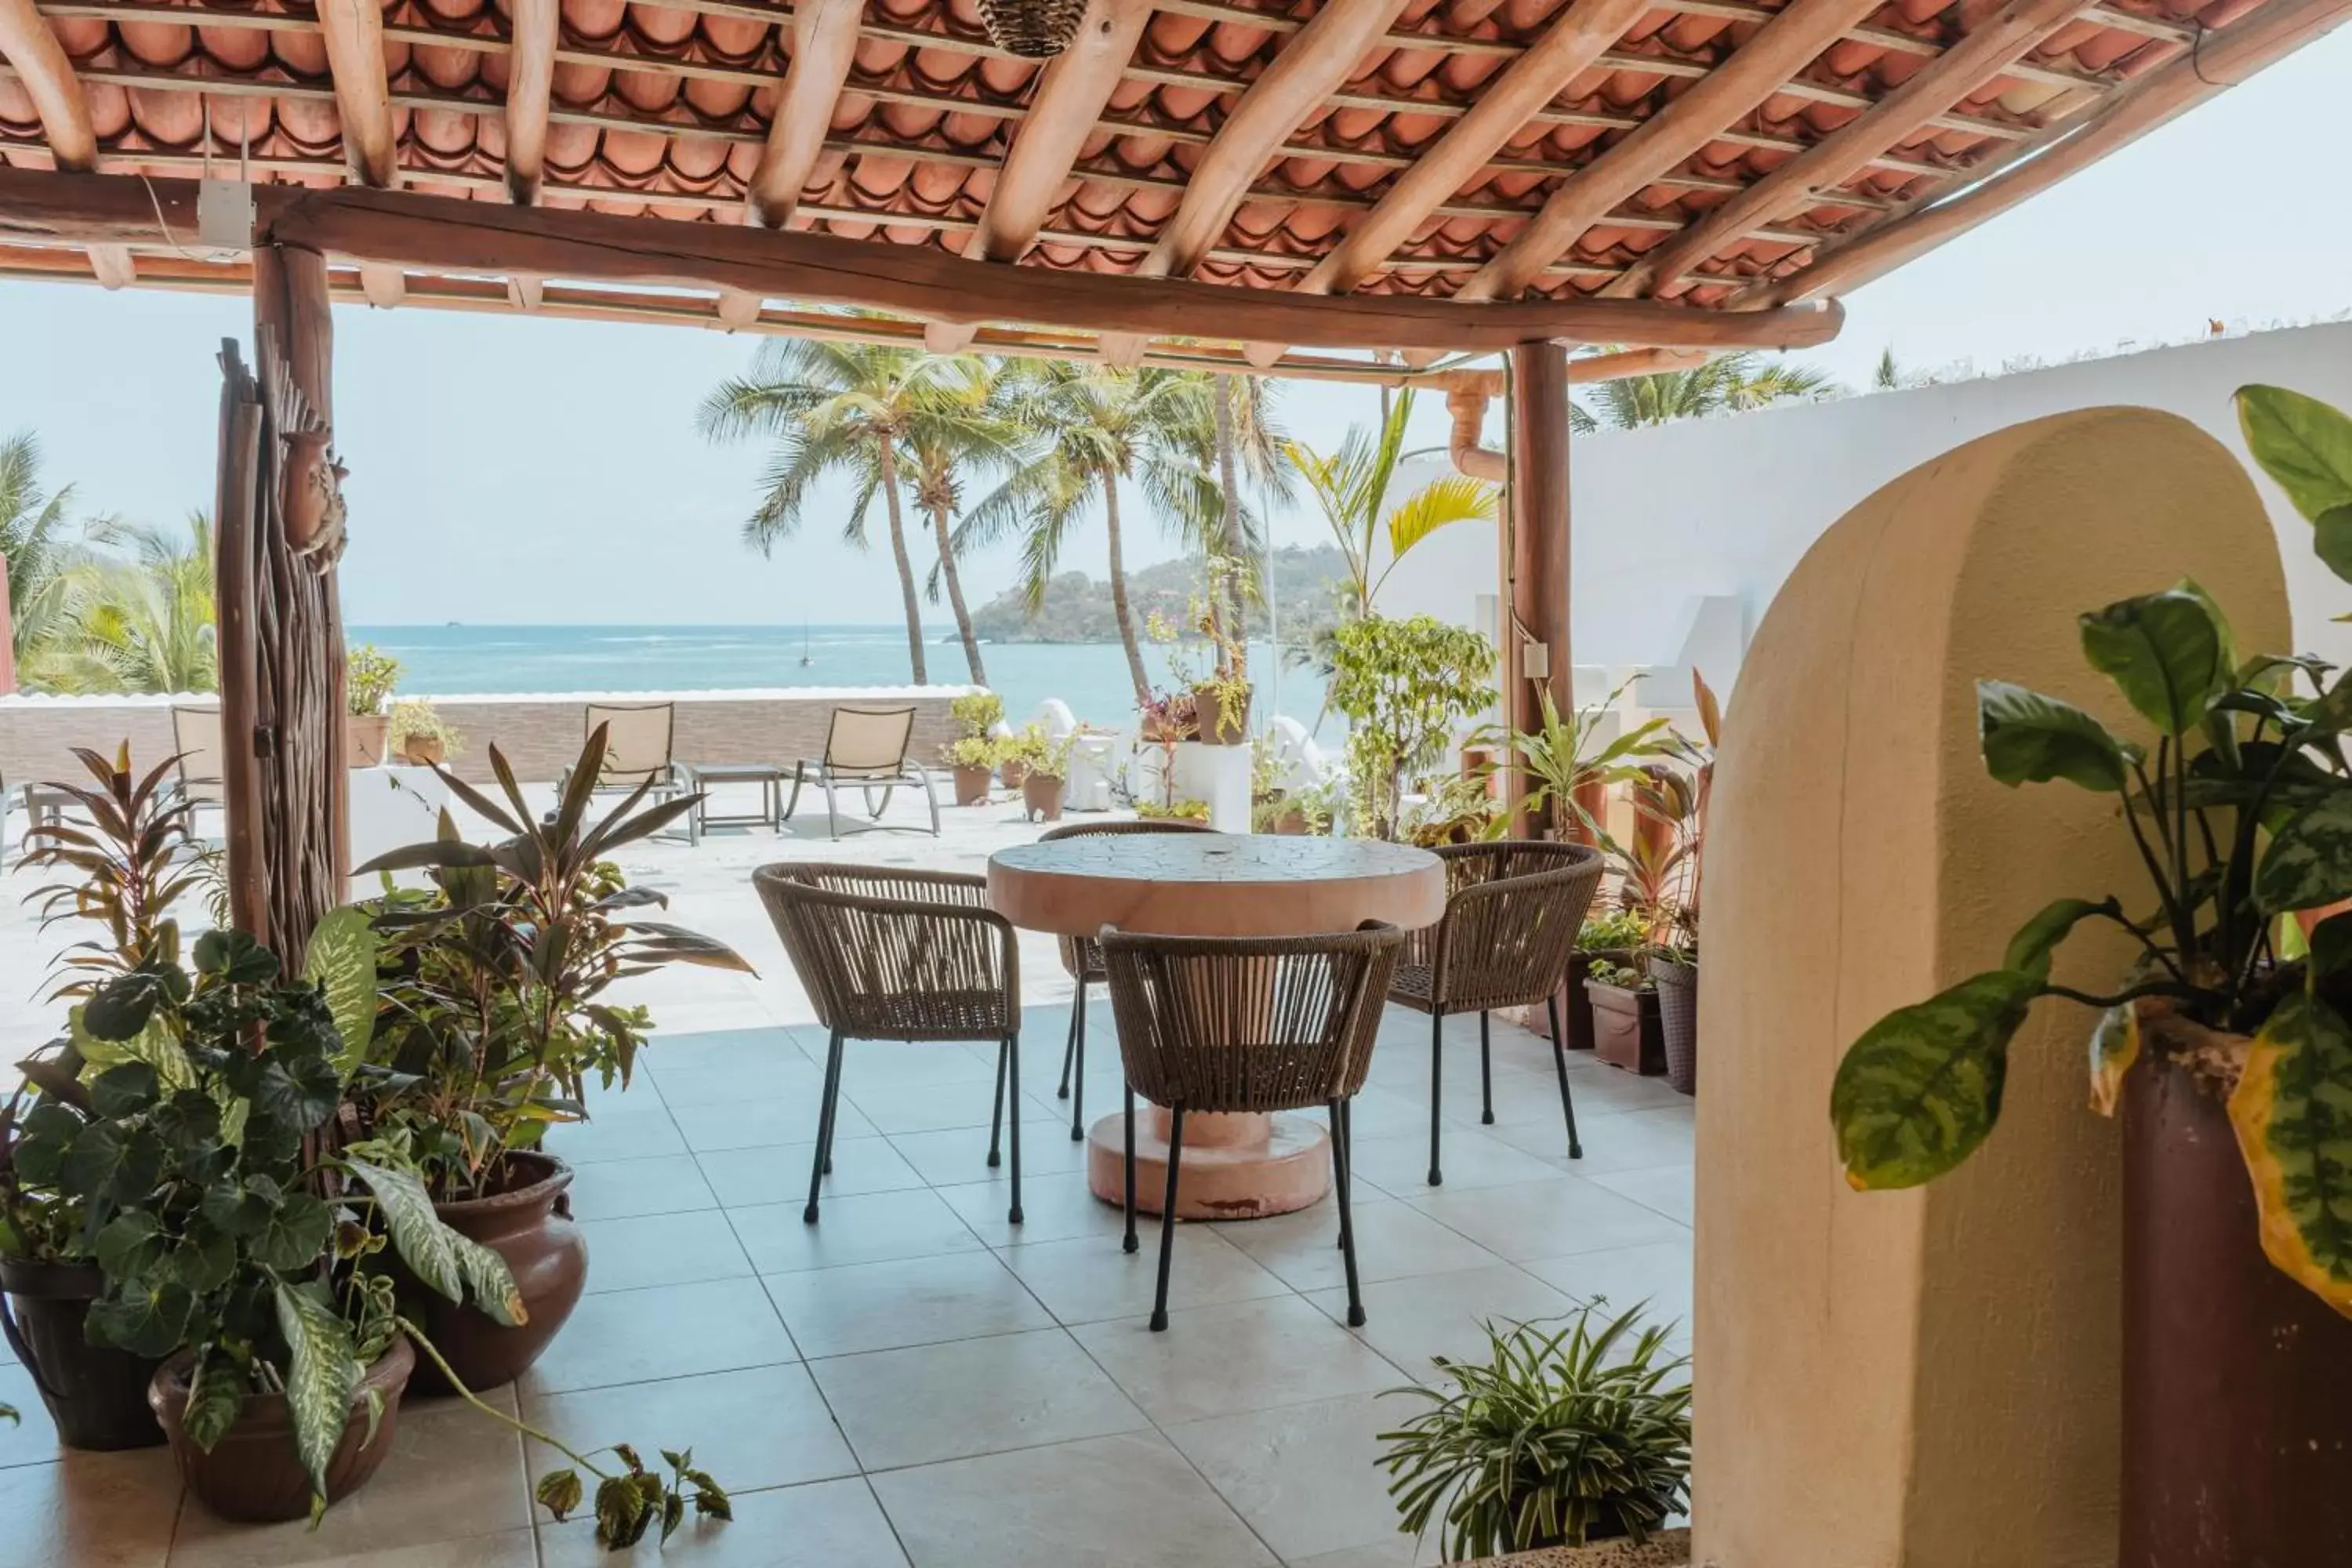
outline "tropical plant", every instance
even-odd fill
[[[1351,426],[1338,450],[1325,455],[1296,441],[1285,443],[1284,453],[1317,504],[1347,561],[1348,576],[1340,590],[1347,613],[1359,617],[1371,613],[1378,589],[1409,551],[1438,529],[1465,521],[1495,520],[1499,487],[1459,474],[1442,475],[1391,504],[1390,493],[1397,469],[1405,458],[1406,431],[1415,398],[1409,389],[1395,396],[1378,427]],[[1384,546],[1388,560],[1375,570],[1375,562]]]
[[[1496,653],[1485,636],[1422,615],[1400,621],[1371,615],[1339,627],[1329,702],[1353,722],[1348,743],[1349,771],[1362,808],[1355,814],[1358,829],[1388,839],[1397,835],[1404,774],[1434,763],[1443,753],[1457,721],[1481,711],[1492,700]]]
[[[1273,420],[1271,407],[1276,384],[1262,376],[1239,374],[1211,376],[1213,436],[1219,504],[1217,526],[1204,551],[1211,639],[1230,650],[1230,667],[1220,671],[1226,678],[1247,679],[1247,612],[1258,595],[1255,576],[1219,568],[1224,563],[1246,563],[1263,551],[1243,498],[1244,474],[1272,500],[1286,501],[1290,498],[1289,468],[1282,455],[1286,440]]]
[[[1821,401],[1841,394],[1832,377],[1812,367],[1772,359],[1764,351],[1744,350],[1719,355],[1695,368],[1619,378],[1597,384],[1570,406],[1570,427],[1576,434],[1650,426],[1683,419],[1746,411],[1785,401]]]
[[[1588,984],[1608,986],[1632,991],[1655,991],[1655,980],[1644,966],[1638,964],[1621,964],[1606,959],[1595,959],[1588,965],[1586,978]]]
[[[1153,517],[1189,549],[1202,548],[1223,525],[1223,497],[1207,471],[1214,443],[1212,402],[1202,375],[1149,367],[1136,370],[1035,361],[1007,375],[1004,395],[1006,410],[1033,434],[1042,451],[969,510],[954,538],[957,550],[1019,539],[1024,591],[1032,606],[1040,605],[1057,562],[1080,521],[1099,505],[1105,522],[1110,597],[1139,707],[1151,700],[1150,685],[1128,593],[1123,491],[1139,483]]]
[[[1580,828],[1589,840],[1597,844],[1607,838],[1605,825],[1596,820],[1577,797],[1579,790],[1638,783],[1644,778],[1641,764],[1665,752],[1668,721],[1654,717],[1604,742],[1600,737],[1605,722],[1634,679],[1628,679],[1598,702],[1563,717],[1548,685],[1539,689],[1539,726],[1530,732],[1489,726],[1474,735],[1474,742],[1502,749],[1528,784],[1526,805],[1530,814],[1549,809],[1556,828]]]
[[[1421,1400],[1429,1407],[1378,1438],[1405,1531],[1422,1537],[1441,1516],[1444,1557],[1452,1562],[1625,1536],[1638,1546],[1687,1503],[1692,1415],[1687,1358],[1667,1354],[1667,1326],[1642,1326],[1641,1306],[1610,1317],[1598,1299],[1549,1331],[1533,1323],[1484,1326],[1490,1352],[1484,1363],[1433,1358],[1446,1387],[1407,1385],[1382,1395]]]
[[[953,699],[950,704],[950,715],[959,727],[959,733],[943,750],[948,765],[958,768],[989,770],[997,766],[1007,754],[1006,744],[994,732],[1003,717],[1003,698],[992,691],[982,690]]]
[[[1455,775],[1426,781],[1421,796],[1405,806],[1398,833],[1402,841],[1426,848],[1501,837],[1510,822],[1499,801],[1491,795],[1486,778]]]
[[[2344,743],[2352,728],[2352,679],[2317,658],[2238,651],[2221,609],[2192,581],[2081,615],[2082,652],[2152,733],[2152,744],[2117,733],[2084,708],[2000,680],[1980,680],[1977,692],[1984,761],[1992,777],[2008,785],[2058,780],[2113,798],[2154,893],[2153,912],[2116,896],[2058,899],[2021,926],[1999,965],[1878,1020],[1846,1052],[1832,1084],[1830,1111],[1849,1182],[1862,1189],[1916,1186],[1953,1169],[1986,1141],[1999,1115],[2010,1046],[2038,998],[2056,997],[2101,1010],[2088,1051],[2093,1108],[2112,1115],[2130,1071],[2187,1071],[2225,1100],[2255,1192],[2262,1246],[2274,1267],[2352,1315],[2352,1223],[2347,1223],[2345,1152],[2352,1141],[2352,1026],[2344,1012],[2352,947],[2352,794]],[[2274,387],[2245,386],[2236,399],[2248,449],[2315,527],[2315,553],[2337,576],[2352,582],[2352,418],[2315,400]],[[2103,994],[2053,982],[2053,950],[2085,921],[2119,928],[2136,946],[2133,963]]]
[[[1580,952],[1629,951],[1643,945],[1647,934],[1644,922],[1638,914],[1622,909],[1587,916],[1573,946]]]
[[[488,756],[505,799],[499,801],[436,766],[450,792],[509,837],[486,847],[461,840],[445,812],[439,837],[387,852],[359,871],[426,870],[428,889],[393,892],[363,908],[383,942],[381,994],[353,1048],[405,1081],[376,1111],[374,1130],[409,1151],[436,1199],[483,1197],[503,1190],[509,1153],[537,1149],[550,1125],[583,1120],[586,1076],[626,1085],[652,1020],[644,1007],[609,1003],[604,994],[616,980],[677,962],[748,972],[750,964],[722,943],[634,912],[667,902],[656,889],[629,887],[606,856],[669,826],[699,800],[691,795],[642,809],[649,781],[597,820],[588,811],[608,745],[602,724],[589,736],[555,811],[543,817],[529,808],[506,758],[494,743]]]
[[[59,584],[64,598],[55,619],[48,621],[27,662],[36,679],[54,689],[77,691],[200,692],[217,689],[215,591],[215,548],[211,519],[201,511],[190,513],[183,533],[101,521],[89,531],[92,543],[129,550],[129,555],[88,552]]]
[[[401,661],[369,643],[353,646],[347,651],[345,682],[348,711],[355,717],[369,717],[383,712],[386,703],[396,688],[402,670]]]
[[[13,654],[30,678],[37,678],[36,658],[66,620],[66,584],[81,557],[80,541],[69,517],[74,491],[70,484],[47,491],[40,474],[42,460],[38,437],[27,430],[0,440],[0,576],[4,576],[11,610]]]
[[[413,739],[439,742],[444,760],[458,755],[463,746],[463,734],[448,723],[427,700],[414,698],[394,702],[390,709],[386,734],[387,751],[396,754]]]
[[[1137,800],[1134,809],[1138,817],[1146,820],[1181,820],[1205,823],[1210,820],[1211,808],[1206,801],[1185,797],[1164,804],[1147,800]]]
[[[1003,362],[972,356],[957,357],[929,387],[918,416],[910,421],[905,445],[916,504],[931,523],[936,556],[926,582],[926,595],[936,604],[944,586],[964,650],[971,681],[983,685],[987,679],[979,640],[962,591],[952,521],[961,503],[963,478],[970,472],[1000,473],[1017,466],[1026,454],[1030,433],[1005,411],[1007,395],[1001,385]]]
[[[1051,737],[1042,724],[1031,723],[1021,730],[1005,743],[1004,757],[1024,764],[1030,775],[1056,781],[1066,779],[1069,760],[1077,736],[1074,734],[1056,740]]]

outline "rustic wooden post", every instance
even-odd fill
[[[1568,362],[1565,347],[1550,341],[1523,343],[1509,353],[1509,459],[1507,542],[1500,563],[1502,718],[1516,730],[1531,731],[1541,722],[1540,691],[1548,689],[1563,714],[1573,710],[1570,626],[1570,543]],[[1508,803],[1524,834],[1538,826],[1524,817],[1525,778],[1515,770],[1507,775]]]
[[[235,928],[265,941],[270,929],[266,859],[260,832],[263,815],[255,602],[255,541],[258,514],[257,474],[265,421],[258,389],[238,357],[235,340],[226,340],[220,356],[223,385],[215,509],[216,631],[223,744],[223,789],[230,910]]]

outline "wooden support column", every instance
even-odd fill
[[[1517,730],[1532,731],[1542,721],[1539,692],[1548,689],[1563,714],[1573,710],[1570,616],[1570,437],[1568,354],[1562,344],[1546,341],[1521,344],[1510,352],[1510,471],[1508,488],[1508,546],[1501,563],[1506,574],[1500,591],[1504,719]],[[1518,813],[1525,793],[1522,778],[1509,775],[1510,808]],[[1522,821],[1522,832],[1538,825]]]
[[[234,339],[222,345],[223,386],[215,509],[216,650],[223,739],[223,800],[226,828],[226,873],[232,924],[237,930],[266,941],[271,927],[266,851],[260,838],[264,816],[258,685],[255,539],[261,516],[257,479],[265,420],[258,388],[237,355]]]

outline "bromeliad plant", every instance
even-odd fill
[[[2352,895],[2352,677],[2314,658],[2239,654],[2220,607],[2193,582],[2081,616],[2082,651],[2153,733],[2146,741],[2117,734],[2083,708],[2001,681],[1980,681],[1978,695],[1984,759],[1991,776],[2009,785],[2057,781],[2114,797],[2149,880],[2153,907],[2114,895],[2056,900],[2020,928],[2000,965],[1878,1021],[1847,1052],[1833,1084],[1830,1110],[1849,1182],[1862,1189],[1915,1186],[1950,1171],[1986,1141],[2000,1111],[2009,1047],[2037,998],[2058,997],[2101,1010],[2089,1048],[2092,1106],[2113,1115],[2126,1072],[2186,1069],[2226,1103],[2257,1197],[2262,1244],[2273,1265],[2349,1316],[2352,1304],[2352,913],[2336,912]],[[2277,387],[2248,386],[2236,395],[2242,426],[2254,458],[2315,525],[2316,554],[2338,576],[2352,582],[2352,418]],[[2053,950],[2085,921],[2120,928],[2137,948],[2130,970],[2104,995],[2052,982]]]
[[[1491,1352],[1483,1364],[1433,1358],[1453,1391],[1412,1385],[1384,1394],[1423,1400],[1429,1407],[1379,1438],[1404,1531],[1423,1536],[1442,1510],[1444,1555],[1448,1563],[1624,1536],[1638,1546],[1687,1504],[1692,1401],[1685,1358],[1665,1354],[1668,1327],[1641,1324],[1641,1306],[1610,1317],[1597,1299],[1555,1330],[1529,1323],[1485,1327]]]

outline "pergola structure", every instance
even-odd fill
[[[2331,28],[2351,0],[1092,0],[1069,50],[1045,64],[996,48],[970,0],[0,0],[0,275],[255,293],[256,375],[233,368],[223,433],[224,594],[224,706],[255,760],[232,810],[317,811],[340,842],[340,649],[331,563],[278,514],[319,473],[300,447],[305,422],[331,427],[330,301],[657,321],[981,350],[1396,383],[1439,376],[1472,432],[1480,396],[1510,395],[1509,511],[1502,563],[1507,706],[1524,722],[1541,684],[1568,700],[1568,384],[1723,350],[1817,345],[1839,329],[1835,298],[2092,163]],[[248,889],[294,876],[291,839],[242,854]],[[1465,374],[1464,360],[1501,352],[1509,370]],[[1631,349],[1623,358],[1570,360],[1579,344]],[[270,921],[287,937],[307,928],[292,905]]]

